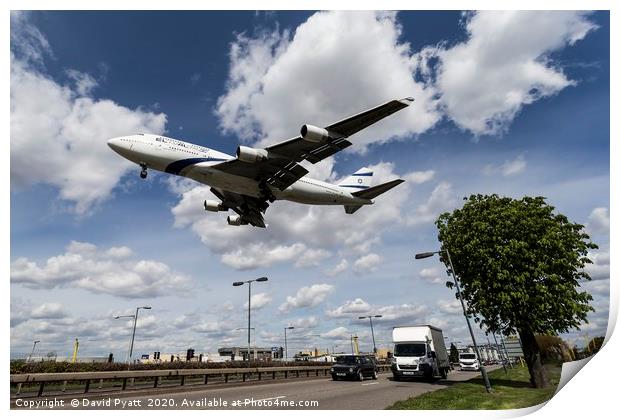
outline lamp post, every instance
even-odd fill
[[[238,327],[240,328],[236,328],[235,331],[248,330],[248,329],[247,327]],[[254,336],[254,346],[256,352],[256,333]],[[248,360],[250,356],[250,349],[248,349]],[[249,328],[251,330],[255,331],[255,327],[250,327],[252,328]]]
[[[288,361],[288,357],[287,340],[287,330],[291,330],[295,328],[294,326],[286,326],[288,327],[284,327],[285,349],[285,362]]]
[[[373,353],[376,354],[377,352],[376,344],[375,339],[372,318],[380,318],[383,316],[381,315],[367,315],[365,316],[359,316],[359,319],[363,319],[368,318],[370,322],[371,332],[373,343]]]
[[[482,364],[482,361],[473,330],[470,321],[466,306],[462,296],[459,283],[457,279],[451,257],[448,249],[443,249],[438,251],[419,253],[415,255],[415,259],[424,259],[443,252],[446,254],[450,268],[451,273],[456,287],[458,296],[462,307],[464,316],[465,316],[475,351],[478,361],[479,361],[481,374],[484,382],[486,391],[491,393],[491,387],[486,370]]]
[[[115,319],[126,318],[133,318],[134,322],[133,325],[133,329],[130,344],[129,350],[127,358],[126,363],[128,363],[128,370],[132,359],[132,357],[134,342],[136,329],[139,310],[142,309],[148,310],[153,309],[149,306],[136,307],[136,311],[135,315],[116,316]]]
[[[249,368],[250,362],[251,335],[251,283],[255,282],[263,282],[268,281],[268,277],[261,277],[253,280],[241,281],[232,283],[233,286],[241,286],[244,284],[248,284],[248,328],[247,326],[248,331],[247,346],[248,351],[247,356],[248,357],[247,362]]]

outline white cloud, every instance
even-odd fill
[[[321,335],[325,338],[339,339],[343,340],[345,339],[349,339],[351,334],[345,327],[337,327]]]
[[[347,259],[342,258],[339,262],[335,267],[326,271],[326,274],[331,277],[335,276],[343,272],[348,268],[349,264],[347,260]]]
[[[306,249],[306,245],[299,243],[295,243],[289,246],[283,245],[270,248],[266,247],[265,244],[258,242],[245,247],[239,247],[232,251],[223,254],[221,259],[222,263],[239,270],[246,270],[269,266],[275,263],[288,261],[301,255]]]
[[[450,301],[443,300],[439,300],[438,302],[438,306],[440,310],[441,311],[448,314],[462,314],[463,312],[462,307],[459,301],[455,299],[453,300],[448,300]]]
[[[331,256],[331,252],[323,249],[309,249],[300,256],[294,266],[299,268],[308,267],[313,267],[318,266],[321,261]]]
[[[421,184],[429,181],[433,179],[435,175],[435,170],[428,170],[426,171],[422,171],[412,172],[408,174],[404,177],[405,180],[414,184]]]
[[[372,310],[377,314],[381,314],[382,318],[377,319],[378,322],[391,321],[408,321],[412,323],[422,323],[426,320],[422,317],[428,313],[428,308],[424,305],[400,304],[402,305],[390,305],[379,307]],[[367,321],[366,319],[361,321]]]
[[[60,198],[74,203],[74,211],[79,214],[89,213],[94,206],[108,198],[113,188],[132,164],[116,155],[107,147],[106,140],[112,137],[139,132],[161,133],[165,130],[166,114],[148,112],[140,108],[132,110],[107,99],[98,100],[90,97],[89,93],[96,83],[90,75],[68,69],[68,75],[75,81],[75,87],[60,85],[41,71],[43,57],[51,52],[51,48],[42,34],[19,13],[12,18],[11,91],[10,125],[11,181],[12,187],[17,188],[39,183],[51,185],[59,189]]]
[[[253,39],[242,33],[231,46],[230,57],[231,62],[226,93],[219,98],[216,113],[225,132],[236,134],[247,141],[260,141],[264,144],[296,136],[302,124],[326,125],[390,99],[412,96],[417,100],[411,107],[352,137],[355,149],[360,150],[369,144],[424,132],[439,120],[433,89],[413,80],[420,61],[411,53],[409,44],[400,42],[401,28],[392,12],[333,12],[317,12],[291,34],[287,31],[263,31]]]
[[[469,38],[465,41],[449,48],[435,47],[423,51],[422,56],[438,57],[440,62],[436,75],[436,86],[441,94],[441,108],[459,126],[477,135],[495,135],[504,132],[523,106],[530,104],[544,97],[550,96],[575,83],[567,78],[558,64],[552,61],[551,53],[584,38],[588,32],[597,27],[587,19],[587,13],[575,11],[483,11],[467,15],[465,26]]]
[[[66,72],[67,76],[74,81],[75,86],[75,90],[79,96],[88,96],[94,88],[98,86],[98,82],[91,75],[79,71],[74,69],[67,69]]]
[[[107,255],[112,258],[119,259],[126,258],[130,257],[133,253],[133,251],[129,248],[125,246],[120,246],[122,247],[115,247],[109,248],[106,252]]]
[[[513,160],[506,160],[503,164],[499,165],[486,165],[483,170],[484,175],[491,175],[500,174],[506,177],[524,172],[527,166],[527,163],[523,155],[519,155],[518,157]]]
[[[26,258],[19,258],[11,263],[11,282],[31,289],[53,289],[59,287],[70,287],[81,288],[93,292],[128,298],[161,296],[171,294],[182,294],[187,293],[191,280],[185,275],[172,271],[166,264],[151,260],[131,260],[126,257],[132,252],[127,247],[100,250],[93,244],[72,241],[64,254],[48,258],[45,264],[41,265]]]
[[[260,292],[262,293],[253,294],[250,299],[251,303],[252,310],[257,310],[261,309],[267,305],[272,302],[272,298],[269,293],[265,292]],[[247,301],[244,305],[244,309],[248,309]]]
[[[36,307],[32,307],[30,303],[17,298],[18,299],[11,299],[10,312],[10,323],[11,327],[33,320],[45,320],[52,319],[56,321],[56,322],[69,316],[61,303],[44,303]]]
[[[434,189],[426,202],[417,206],[416,210],[407,217],[407,224],[414,225],[432,222],[443,212],[452,209],[456,204],[456,199],[455,194],[450,183],[444,182],[440,182]]]
[[[302,329],[307,328],[311,328],[315,327],[319,324],[319,320],[314,316],[309,316],[311,317],[304,318],[300,318],[293,320],[288,323],[289,326],[293,326],[293,327]]]
[[[589,216],[588,221],[586,226],[587,230],[593,233],[598,233],[609,234],[610,224],[609,213],[609,209],[606,207],[599,207],[594,209],[593,209]]]
[[[29,23],[29,12],[23,11],[11,11],[10,16],[11,30],[10,34],[11,46],[11,52],[17,55],[20,60],[37,65],[43,65],[44,57],[47,56],[53,57],[53,51],[48,41],[35,25]]]
[[[342,305],[332,310],[327,310],[326,313],[327,317],[336,318],[350,317],[362,313],[368,312],[371,308],[370,304],[369,304],[359,297],[351,301],[347,301]]]
[[[334,285],[324,284],[314,284],[314,285],[303,287],[298,290],[295,296],[288,296],[283,304],[279,308],[280,311],[287,312],[293,309],[302,308],[311,308],[316,306],[323,302],[334,289]]]
[[[45,303],[31,310],[31,317],[35,319],[48,319],[63,318],[68,316],[60,303]]]
[[[353,264],[353,271],[359,274],[374,271],[378,268],[377,266],[382,262],[382,258],[376,254],[372,253],[359,257]]]
[[[597,252],[590,252],[588,256],[592,262],[592,264],[586,264],[585,271],[591,276],[592,280],[604,280],[610,278],[610,255],[608,251],[601,251]]]
[[[431,268],[425,268],[420,271],[420,277],[427,281],[431,283],[438,284],[445,283],[446,279],[443,271],[437,267],[433,267]]]

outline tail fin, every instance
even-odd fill
[[[339,185],[339,186],[350,190],[351,193],[362,191],[368,189],[371,185],[373,173],[369,168],[364,167],[359,169],[353,174],[344,179]]]

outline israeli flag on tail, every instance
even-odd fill
[[[341,187],[350,190],[351,193],[361,191],[366,189],[370,187],[371,185],[373,175],[373,171],[368,168],[364,167],[358,170],[353,174],[344,179],[339,185]]]

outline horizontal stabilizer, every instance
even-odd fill
[[[398,179],[372,187],[359,191],[353,192],[352,195],[359,198],[372,199],[386,192],[400,184],[405,181],[402,179]]]

